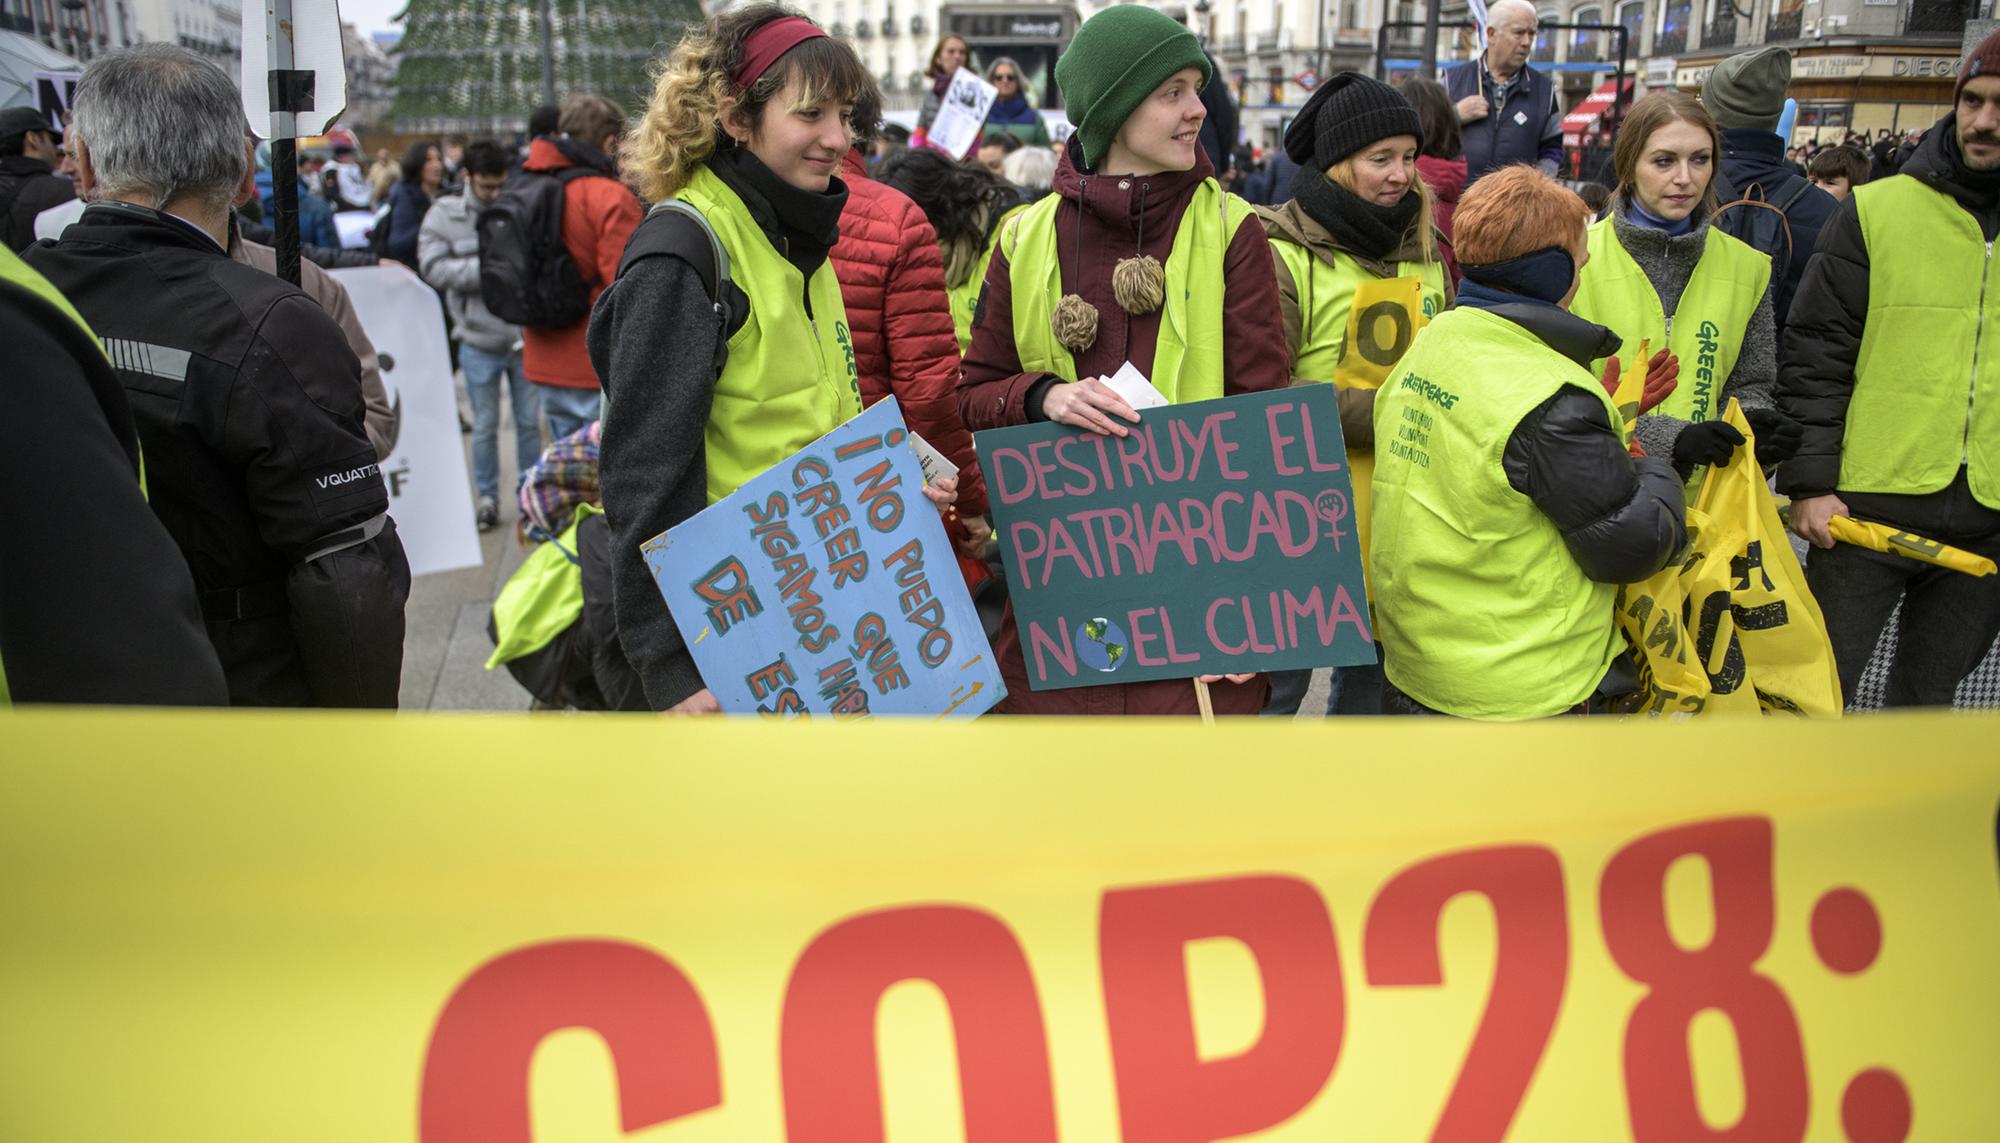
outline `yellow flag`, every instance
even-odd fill
[[[1836,515],[1829,520],[1829,530],[1835,539],[1887,554],[1896,554],[1979,577],[1995,574],[1997,569],[1994,561],[1922,536],[1895,530],[1881,523],[1856,520]]]
[[[1623,417],[1622,430],[1623,440],[1629,448],[1636,433],[1636,422],[1640,415],[1648,362],[1650,358],[1650,339],[1642,339],[1631,362],[1622,361],[1619,383],[1611,399]]]

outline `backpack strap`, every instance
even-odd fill
[[[632,265],[649,257],[668,256],[679,259],[697,272],[718,324],[715,366],[718,376],[726,363],[728,338],[748,320],[748,297],[731,281],[729,256],[713,229],[698,209],[680,199],[667,199],[654,204],[626,246],[616,275],[621,279]]]
[[[1800,199],[1812,184],[1809,179],[1795,175],[1795,182],[1790,193],[1785,196],[1783,200],[1775,203],[1779,210],[1786,211]]]

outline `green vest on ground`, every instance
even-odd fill
[[[1772,263],[1767,255],[1712,226],[1708,229],[1698,261],[1676,307],[1670,332],[1660,297],[1645,273],[1617,238],[1613,219],[1607,216],[1590,226],[1588,242],[1589,257],[1571,308],[1573,314],[1606,327],[1621,336],[1624,354],[1636,354],[1643,339],[1649,344],[1649,354],[1668,347],[1679,358],[1680,372],[1677,386],[1655,412],[1697,424],[1718,418],[1721,412],[1721,393],[1738,360],[1744,335],[1768,287]],[[1623,356],[1620,363],[1629,369],[1634,362]]]
[[[23,290],[45,302],[71,320],[90,337],[92,344],[100,344],[94,332],[66,297],[43,276],[23,261],[10,249],[0,245],[0,280]],[[10,704],[10,694],[5,675],[4,663],[0,663],[0,705]],[[143,466],[138,477],[143,495],[144,489]]]
[[[1443,266],[1441,261],[1395,263],[1389,279],[1381,278],[1346,253],[1337,253],[1331,265],[1301,244],[1274,237],[1270,243],[1275,257],[1292,279],[1300,316],[1300,343],[1293,348],[1293,383],[1331,382],[1342,388],[1353,388],[1354,371],[1341,369],[1348,352],[1347,337],[1356,292],[1366,283],[1402,278],[1417,278],[1422,316],[1427,322],[1445,309],[1446,295]],[[1374,465],[1373,449],[1347,445],[1353,493],[1353,515],[1364,564],[1372,535],[1370,494]],[[1407,352],[1417,330],[1415,320],[1404,326],[1409,338],[1381,355],[1394,362]]]
[[[697,167],[687,186],[676,197],[700,210],[729,255],[732,280],[749,296],[749,317],[728,342],[728,361],[715,386],[706,432],[707,498],[710,505],[859,413],[861,406],[853,347],[839,286],[830,261],[822,264],[807,283],[801,272],[774,249],[739,196],[704,164]],[[802,308],[802,297],[810,297],[811,317]]]
[[[1523,417],[1568,385],[1601,400],[1613,425],[1618,417],[1597,379],[1514,323],[1480,310],[1457,307],[1436,319],[1398,365],[1376,399],[1377,464],[1373,484],[1374,541],[1369,561],[1379,642],[1387,678],[1406,694],[1433,709],[1470,719],[1517,720],[1559,715],[1594,693],[1621,646],[1613,612],[1616,587],[1590,581],[1569,554],[1556,525],[1508,481],[1501,462],[1506,442]]]
[[[1165,300],[1152,367],[1142,371],[1171,405],[1222,397],[1224,392],[1223,328],[1224,256],[1239,227],[1255,213],[1245,201],[1224,192],[1213,178],[1202,181],[1185,210],[1165,267]],[[1008,253],[1016,349],[1023,369],[1078,381],[1074,355],[1055,340],[1050,320],[1062,292],[1055,219],[1063,197],[1050,194],[1009,221],[1001,238]]]
[[[1869,493],[1926,494],[1945,488],[1965,465],[1974,498],[1989,508],[2000,509],[2000,343],[1985,345],[1983,334],[2000,299],[2000,284],[1993,281],[1993,243],[1986,241],[1975,219],[1954,200],[1909,176],[1896,176],[1855,188],[1856,208],[1869,258],[1868,308],[1846,417],[1838,490]]]
[[[571,523],[554,542],[545,542],[530,553],[494,599],[492,615],[497,645],[484,666],[489,670],[542,649],[576,621],[585,605],[581,567],[575,558],[578,551],[577,531],[584,520],[603,511],[593,504],[580,504]]]
[[[996,224],[968,279],[961,286],[948,288],[947,292],[961,358],[969,351],[972,335],[972,327],[978,302],[981,296],[993,252],[997,246],[1002,232],[1009,220],[1027,207],[1017,206],[1004,213]]]

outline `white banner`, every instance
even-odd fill
[[[330,271],[347,290],[362,324],[378,352],[383,380],[399,416],[395,444],[380,468],[390,494],[391,508],[413,575],[476,566],[483,562],[474,519],[474,506],[460,430],[442,311],[434,291],[403,265],[389,265]]]

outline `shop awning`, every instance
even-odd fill
[[[1600,118],[1611,110],[1616,100],[1620,80],[1608,80],[1583,100],[1562,119],[1565,146],[1580,146],[1584,135],[1596,130]],[[1622,82],[1625,92],[1629,95],[1635,78],[1627,76]]]

